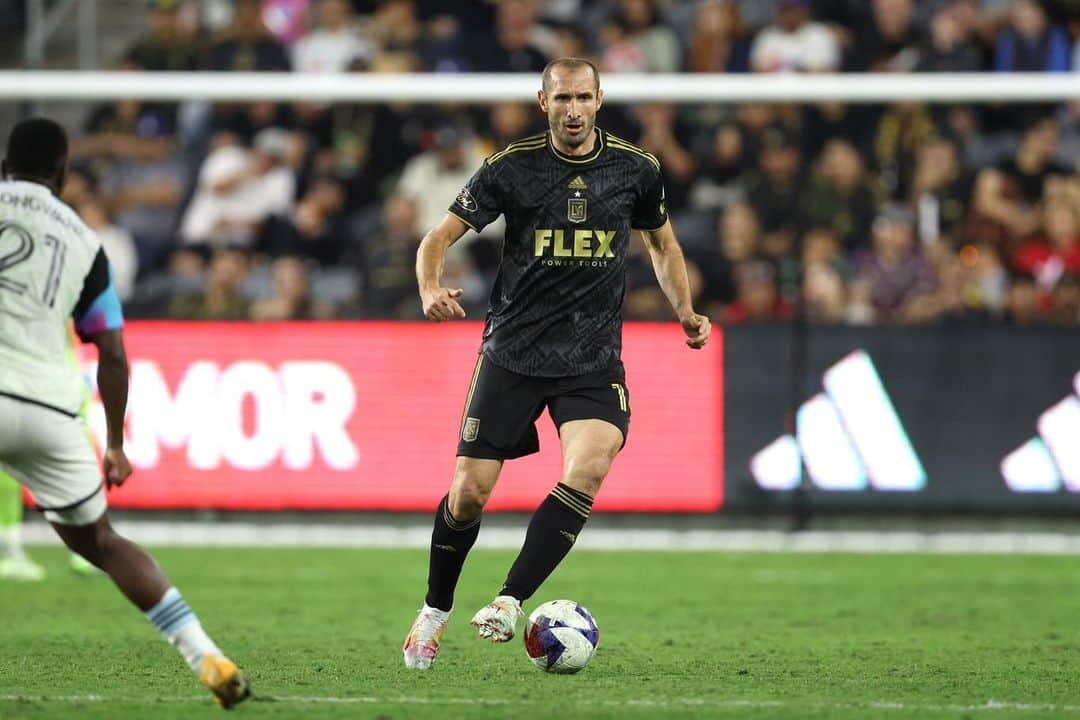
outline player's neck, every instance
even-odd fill
[[[589,155],[594,151],[598,138],[599,132],[599,128],[594,128],[587,139],[579,145],[572,147],[564,145],[559,141],[554,132],[549,132],[549,136],[553,147],[562,154],[573,157]]]
[[[28,182],[43,186],[55,195],[60,195],[54,183],[40,178],[14,173],[9,173],[7,179],[13,181]]]

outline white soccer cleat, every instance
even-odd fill
[[[434,663],[438,654],[441,637],[445,631],[450,617],[450,612],[431,607],[425,604],[419,612],[417,617],[405,640],[403,647],[403,654],[406,667],[412,669],[429,669]]]
[[[44,580],[46,574],[45,569],[25,556],[0,558],[0,580],[31,582]]]
[[[491,603],[478,611],[469,623],[477,628],[480,637],[496,642],[507,642],[515,636],[517,621],[522,617],[524,613],[518,600],[511,596],[497,596]]]

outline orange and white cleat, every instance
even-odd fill
[[[246,677],[234,663],[226,657],[218,655],[209,655],[204,658],[199,681],[212,692],[218,705],[225,709],[230,709],[251,696],[250,686]]]
[[[403,654],[406,667],[412,669],[429,669],[435,662],[439,649],[439,645],[441,637],[445,631],[450,617],[450,612],[431,607],[425,604],[420,611],[405,640],[403,647]]]

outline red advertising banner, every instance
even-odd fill
[[[431,510],[450,484],[462,411],[483,327],[478,323],[421,324],[368,322],[254,324],[133,322],[125,330],[132,373],[125,446],[136,472],[125,486],[109,494],[113,507],[150,508]],[[678,324],[630,324],[624,330],[624,354],[632,415],[629,440],[598,497],[597,511],[701,512],[719,509],[723,496],[723,339],[718,328],[708,349],[697,353],[686,348]],[[494,510],[532,510],[561,476],[561,454],[556,432],[546,414],[539,419],[541,454],[508,462],[487,508]],[[90,410],[90,423],[100,442],[104,437],[103,412],[95,395]],[[94,350],[85,349],[84,370],[94,377]]]

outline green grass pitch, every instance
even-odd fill
[[[257,699],[234,710],[235,718],[557,718],[995,718],[1080,717],[1080,649],[1077,626],[1080,580],[1075,557],[573,552],[529,606],[564,596],[591,608],[601,629],[600,649],[589,668],[574,676],[545,675],[529,664],[519,639],[498,647],[474,638],[467,623],[472,612],[491,598],[513,557],[508,552],[476,551],[466,568],[438,664],[428,673],[405,670],[399,648],[423,596],[427,554],[418,551],[293,549],[161,549],[154,552],[213,636],[250,674]],[[104,579],[74,577],[57,547],[33,550],[51,577],[39,584],[0,584],[0,718],[221,718],[178,656]]]

